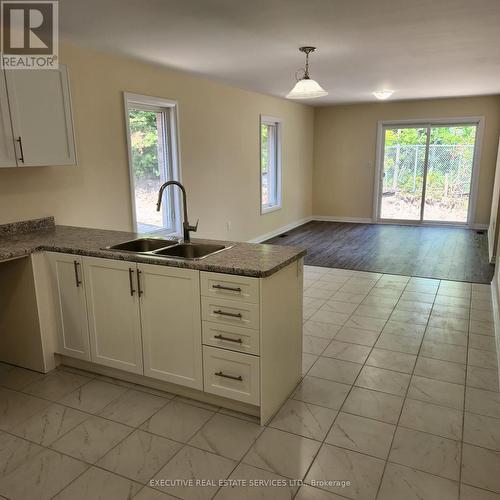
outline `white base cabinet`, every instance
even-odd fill
[[[144,365],[144,375],[196,389],[203,390],[202,351],[200,309],[200,293],[199,272],[194,270],[154,265],[139,264],[137,273],[140,285],[140,303]]]
[[[143,373],[143,367],[139,302],[136,277],[136,267],[135,263],[106,259],[84,257],[83,264],[86,287],[91,353],[93,362],[135,373]]]
[[[80,256],[52,252],[47,254],[54,283],[57,329],[61,353],[66,355],[85,360],[91,360],[85,291],[85,283],[83,275],[82,260]]]
[[[299,381],[301,376],[303,261],[294,262],[265,279],[221,274],[167,266],[145,264],[109,259],[50,253],[51,281],[56,289],[52,294],[56,299],[58,332],[61,354],[103,366],[102,370],[115,369],[131,373],[135,377],[142,375],[154,379],[166,389],[196,398],[202,392],[216,404],[224,405],[223,400],[243,406],[251,413],[259,413],[262,424],[268,422]]]

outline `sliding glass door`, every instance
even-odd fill
[[[431,124],[421,125],[386,125],[382,127],[381,163],[378,196],[378,218],[382,220],[447,223],[467,223],[470,212],[469,208],[471,193],[478,123]]]

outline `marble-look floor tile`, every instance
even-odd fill
[[[128,390],[126,388],[98,380],[91,380],[90,382],[80,387],[60,400],[61,404],[83,411],[91,413],[97,413]]]
[[[391,370],[411,374],[415,365],[416,355],[391,351],[383,349],[374,348],[366,362],[367,365]]]
[[[346,327],[367,330],[372,331],[377,333],[381,332],[386,322],[386,319],[380,319],[371,317],[359,316],[355,314],[351,316],[345,324]]]
[[[337,301],[331,299],[326,302],[326,304],[322,307],[326,310],[333,312],[341,313],[346,314],[351,314],[355,311],[358,306],[355,304],[347,302]]]
[[[335,336],[335,340],[340,341],[372,347],[376,341],[379,335],[377,332],[350,327],[344,326]]]
[[[464,421],[464,434],[463,438],[464,442],[478,446],[491,449],[496,451],[500,451],[500,421],[496,418],[465,412]]]
[[[414,325],[417,324],[426,326],[429,318],[429,312],[409,311],[405,310],[401,310],[395,309],[390,317],[390,321],[402,322],[407,323]]]
[[[312,487],[308,485],[304,484],[300,489],[296,496],[295,495],[295,500],[342,500],[346,498],[333,493],[327,491]],[[341,488],[338,489],[341,490]]]
[[[330,357],[338,359],[362,364],[365,362],[371,350],[370,347],[340,341],[333,339],[325,350],[322,355],[326,357]]]
[[[473,413],[494,417],[500,419],[500,393],[468,387],[466,391],[465,405],[465,409]]]
[[[375,348],[376,348],[416,355],[419,350],[421,342],[420,338],[407,335],[395,335],[382,333],[375,344]]]
[[[24,388],[23,391],[38,397],[54,401],[57,401],[61,399],[83,385],[89,382],[92,378],[59,370],[54,373],[48,375],[42,379],[31,384]]]
[[[306,482],[309,483],[313,480],[319,481],[331,478],[333,471],[335,479],[339,479],[350,480],[351,484],[348,488],[343,489],[339,491],[340,488],[336,486],[326,486],[323,488],[335,493],[339,493],[352,499],[361,500],[373,500],[375,499],[384,468],[384,461],[370,456],[326,444],[321,447],[321,448],[310,469],[306,477]]]
[[[228,416],[217,414],[206,423],[189,441],[189,445],[199,448],[236,460],[240,460],[264,429],[261,426],[256,424]]]
[[[444,478],[397,464],[392,463],[388,463],[384,475],[377,500],[457,500],[459,488],[458,483]]]
[[[320,299],[327,300],[333,295],[334,291],[332,290],[323,289],[314,287],[315,286],[309,286],[311,287],[304,288],[304,294],[303,292],[304,297]],[[340,289],[340,284],[339,287]]]
[[[401,397],[376,391],[354,387],[345,402],[342,411],[379,420],[389,423],[397,423],[403,402],[403,398]]]
[[[323,338],[332,339],[337,334],[341,327],[330,323],[325,323],[308,320],[304,323],[303,328],[303,334],[306,335],[319,337]]]
[[[497,356],[495,351],[477,350],[479,349],[469,348],[468,353],[467,363],[472,366],[474,366],[496,370],[498,369],[498,361]]]
[[[293,479],[302,479],[306,473],[320,447],[320,442],[271,428],[267,428],[261,435],[250,449],[243,459],[244,463]]]
[[[0,373],[0,386],[14,390],[21,390],[33,382],[43,379],[44,375],[33,371],[9,365],[4,365],[4,369]]]
[[[44,446],[48,446],[64,434],[89,418],[88,414],[54,403],[45,409],[10,429],[12,433],[23,438],[35,442]]]
[[[400,396],[404,396],[410,381],[410,375],[403,373],[392,371],[370,366],[365,366],[361,371],[356,381],[356,386],[364,388],[388,393]]]
[[[294,400],[288,400],[282,407],[268,426],[320,441],[324,439],[334,420],[337,415],[337,411],[327,408]]]
[[[459,363],[466,363],[467,353],[466,347],[436,342],[424,339],[420,351],[420,355],[425,357]]]
[[[402,295],[400,300],[409,301],[415,301],[433,304],[435,300],[435,294],[432,289],[425,287],[417,287],[409,285]]]
[[[340,412],[337,418],[325,441],[330,444],[356,451],[379,458],[386,459],[389,453],[393,436],[395,429],[394,425],[379,421],[355,415]]]
[[[383,329],[382,333],[387,334],[401,336],[409,336],[421,339],[423,336],[426,328],[424,325],[408,323],[408,322],[395,321],[389,320],[386,324]]]
[[[51,403],[42,399],[7,389],[0,388],[0,430],[9,430],[43,410],[47,408]]]
[[[19,500],[47,500],[51,498],[87,469],[88,465],[67,456],[48,449],[45,449],[24,462],[10,473],[0,480],[0,494],[8,498]]]
[[[387,320],[391,314],[393,310],[392,308],[383,307],[381,306],[361,304],[357,308],[355,312],[356,316],[361,316],[375,318],[385,320]]]
[[[480,321],[471,319],[469,327],[469,332],[471,333],[485,335],[494,336],[494,326],[492,322],[486,321]]]
[[[468,366],[467,371],[467,386],[492,391],[499,391],[499,375],[497,370],[487,369],[474,366]]]
[[[315,355],[319,355],[323,352],[330,342],[329,339],[311,336],[303,336],[303,352],[308,353]]]
[[[176,497],[167,494],[149,487],[143,487],[137,495],[133,497],[133,500],[176,500]]]
[[[495,492],[500,494],[500,476],[498,472],[500,469],[500,453],[498,452],[475,446],[464,443],[463,447],[462,470],[462,482],[476,487],[481,488]]]
[[[322,357],[320,356],[308,373],[311,376],[327,379],[346,384],[353,384],[362,366],[359,364],[327,357]]]
[[[395,434],[394,439],[388,460],[452,480],[458,480],[460,475],[460,444],[458,441],[436,436],[415,430],[398,427]]]
[[[130,499],[143,487],[140,484],[94,467],[92,467],[79,477],[54,498],[54,500],[121,500]]]
[[[310,376],[306,376],[298,387],[293,396],[293,399],[334,409],[340,409],[350,389],[349,385],[343,384],[328,380]]]
[[[90,463],[94,463],[132,432],[133,428],[98,417],[90,417],[90,418],[60,438],[51,445],[51,448],[83,461]]]
[[[200,408],[178,402],[174,400],[155,414],[141,426],[141,429],[156,434],[178,441],[185,442],[189,441],[194,435],[214,414],[213,412]]]
[[[135,427],[139,426],[161,408],[167,404],[169,400],[158,396],[135,390],[129,388],[129,390],[102,410],[99,414],[106,418],[128,425]]]
[[[449,317],[447,316],[463,319],[469,319],[470,314],[470,309],[467,307],[458,307],[435,304],[432,309],[432,314],[435,316]]]
[[[109,451],[104,457],[97,462],[98,466],[131,479],[140,483],[145,484],[179,451],[182,446],[181,444],[140,430],[136,430],[116,446]]]
[[[427,378],[414,375],[411,380],[408,392],[407,397],[440,406],[444,406],[457,409],[462,410],[464,398],[464,386],[460,385]]]
[[[236,499],[243,500],[291,500],[294,496],[297,488],[289,485],[287,479],[276,474],[241,463],[236,468],[232,473],[229,478],[234,484],[222,487],[214,498],[217,500],[232,500]],[[255,481],[255,486],[251,487],[247,487],[243,485],[238,485],[238,480],[247,484],[251,481]],[[309,500],[317,500],[312,498]]]
[[[36,444],[0,431],[0,480],[12,472],[18,467],[35,455],[41,452],[43,448]]]
[[[454,409],[422,402],[410,399],[406,399],[400,419],[399,424],[400,426],[441,436],[449,439],[462,440],[462,422],[463,416],[461,411]]]
[[[491,351],[496,351],[496,346],[495,337],[491,336],[481,335],[471,333],[469,336],[469,347],[476,349],[481,349]]]
[[[340,301],[347,302],[355,304],[360,304],[366,298],[367,294],[365,293],[356,293],[341,291],[337,291],[331,298],[330,300]]]
[[[187,481],[196,479],[200,479],[217,482],[228,477],[233,470],[237,462],[190,446],[185,446],[155,475],[154,479],[160,480],[174,479]],[[182,484],[165,485],[154,483],[150,483],[153,487],[177,497],[188,500],[208,500],[216,493],[218,486],[195,484],[191,486]]]
[[[460,484],[460,500],[500,500],[500,494],[495,493],[464,484]]]
[[[317,360],[319,356],[307,353],[302,353],[302,376],[305,376]]]
[[[348,319],[350,315],[349,314],[334,312],[324,308],[320,308],[309,318],[313,321],[319,322],[330,323],[335,325],[342,326]]]
[[[465,383],[466,366],[462,364],[418,356],[414,374],[420,376],[453,383],[464,385]]]
[[[463,347],[467,347],[468,337],[466,333],[451,331],[433,327],[428,327],[424,336],[424,340],[438,343],[455,345]]]
[[[468,320],[466,319],[447,316],[439,316],[431,314],[428,325],[430,327],[435,327],[453,331],[462,332],[467,333],[469,327]]]
[[[420,313],[429,313],[433,309],[432,304],[425,302],[414,301],[400,300],[395,307],[395,311],[408,311]]]

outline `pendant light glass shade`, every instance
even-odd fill
[[[323,89],[315,80],[309,79],[302,79],[297,82],[293,88],[286,96],[286,98],[291,99],[304,99],[315,98],[325,96],[329,93]]]
[[[299,51],[305,54],[306,60],[303,77],[299,80],[297,82],[292,89],[285,97],[289,99],[308,99],[326,96],[329,93],[323,89],[317,82],[309,77],[309,54],[315,51],[316,47],[300,47]]]

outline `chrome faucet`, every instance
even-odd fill
[[[187,204],[187,200],[186,191],[184,187],[180,182],[176,181],[168,181],[160,186],[157,204],[157,211],[160,211],[162,200],[163,192],[166,187],[170,185],[175,185],[179,187],[182,193],[183,197],[183,237],[185,243],[190,243],[190,232],[196,232],[198,227],[198,220],[195,226],[191,226],[188,221]]]

